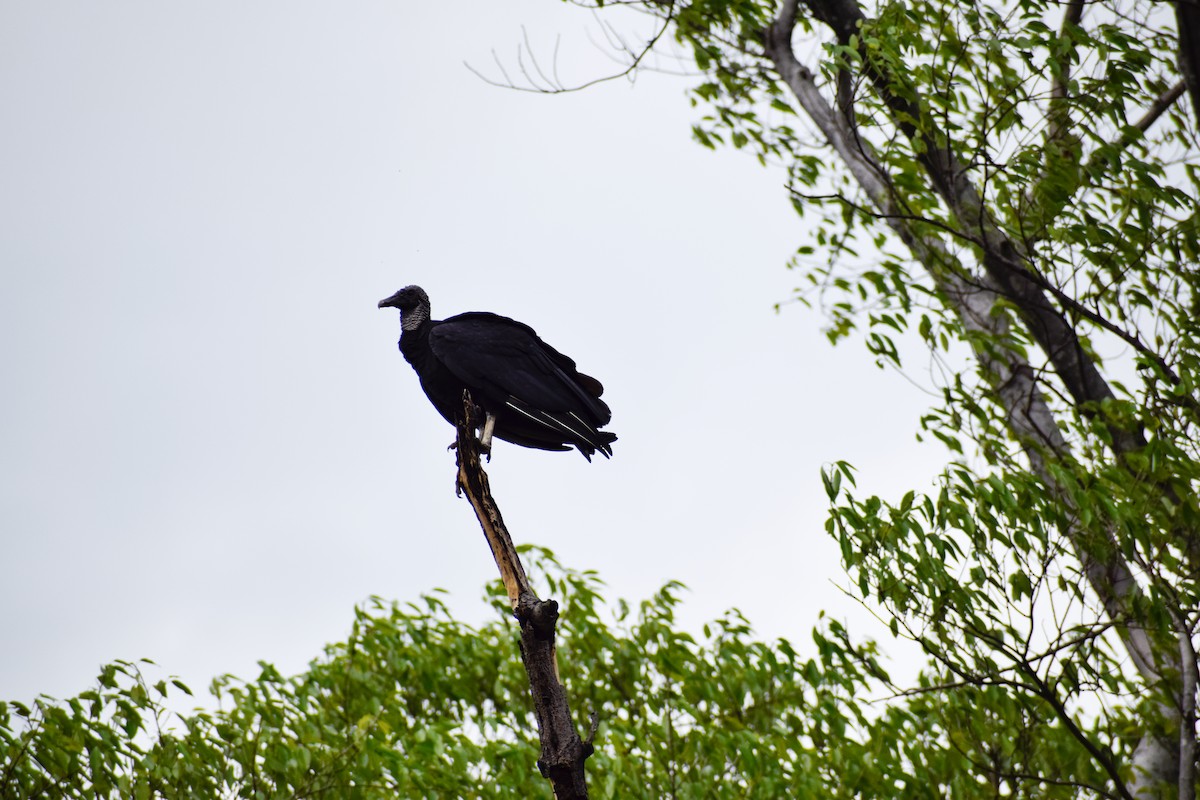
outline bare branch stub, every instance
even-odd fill
[[[464,392],[464,415],[457,425],[456,458],[458,469],[456,481],[458,491],[467,495],[490,546],[512,607],[516,612],[521,595],[533,593],[499,510],[492,497],[489,482],[480,460],[480,444],[475,435],[480,415],[468,392]]]
[[[529,681],[541,745],[541,757],[537,763],[542,775],[551,783],[556,800],[584,800],[588,797],[583,763],[592,752],[591,740],[595,732],[595,722],[587,745],[582,741],[574,728],[564,686],[559,681],[555,647],[556,625],[560,608],[554,600],[540,600],[532,590],[513,543],[490,491],[489,481],[480,461],[480,445],[474,434],[481,416],[469,394],[464,392],[464,413],[457,425],[457,489],[467,495],[490,546],[516,618],[520,624],[520,650]]]

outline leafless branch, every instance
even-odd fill
[[[467,69],[487,84],[503,88],[539,94],[553,95],[581,91],[597,85],[629,77],[636,72],[663,37],[674,20],[673,9],[661,18],[659,26],[647,43],[639,49],[630,48],[618,36],[616,48],[630,56],[629,63],[620,71],[588,80],[572,86],[566,86],[559,80],[557,62],[558,44],[557,40],[554,51],[555,62],[552,66],[553,81],[546,75],[533,55],[533,49],[529,42],[527,34],[524,34],[525,45],[518,53],[517,59],[526,80],[526,85],[517,84],[511,79],[493,50],[493,56],[504,80],[496,80],[487,76],[468,62],[463,62]],[[536,82],[525,68],[522,50],[528,50],[533,68],[542,83]],[[603,25],[607,35],[612,33]]]
[[[456,426],[457,490],[467,495],[491,549],[515,615],[520,624],[521,655],[529,681],[541,745],[538,768],[551,784],[556,800],[584,800],[588,797],[584,769],[585,760],[592,753],[591,736],[586,747],[574,727],[564,688],[558,677],[555,642],[558,605],[554,600],[541,601],[532,590],[513,543],[490,491],[489,481],[480,461],[479,443],[475,436],[479,415],[468,392],[463,393],[464,412]]]

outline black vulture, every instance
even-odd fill
[[[468,312],[442,320],[431,320],[429,296],[419,286],[407,286],[377,304],[379,308],[394,307],[400,310],[402,332],[398,347],[419,377],[422,388],[438,412],[453,425],[463,414],[463,390],[467,390],[486,416],[480,443],[488,449],[492,435],[520,446],[563,452],[573,446],[589,460],[596,451],[609,458],[616,434],[598,430],[611,420],[611,411],[600,398],[604,388],[599,381],[578,371],[574,362],[541,340],[532,328],[513,319],[486,312]]]

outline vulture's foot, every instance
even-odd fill
[[[492,440],[496,419],[495,415],[491,413],[487,413],[480,437],[479,441],[480,451],[486,455],[488,463],[490,463]]]

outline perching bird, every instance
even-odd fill
[[[407,286],[377,304],[379,308],[394,307],[400,310],[402,331],[398,348],[419,376],[422,388],[438,412],[453,425],[463,414],[463,390],[467,390],[486,415],[480,445],[488,449],[492,435],[522,447],[561,451],[576,447],[589,461],[596,451],[609,458],[616,434],[598,430],[612,419],[609,407],[599,398],[604,389],[598,380],[577,371],[575,363],[541,340],[530,327],[507,317],[485,312],[466,312],[440,321],[431,319],[429,296],[419,286]]]

